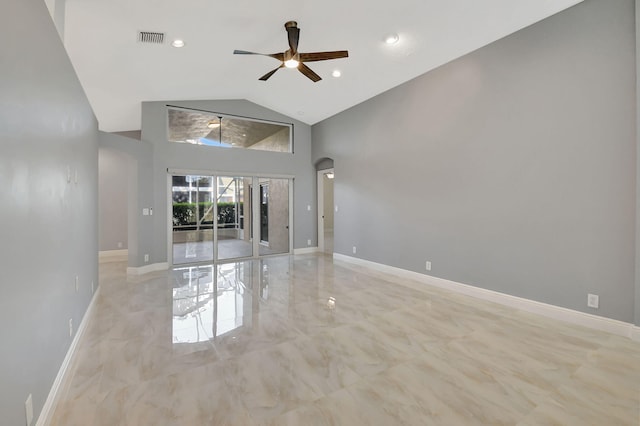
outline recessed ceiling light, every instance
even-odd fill
[[[398,34],[394,33],[390,33],[384,37],[384,42],[389,45],[391,45],[396,43],[399,41],[399,37]]]
[[[332,72],[332,76],[336,78],[339,78],[341,75],[341,71],[339,70],[335,70]]]
[[[180,39],[176,39],[170,44],[174,47],[179,48],[184,47],[185,43],[184,41]]]

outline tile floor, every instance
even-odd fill
[[[134,278],[125,276],[123,263],[101,263],[101,291],[54,414],[53,425],[539,425],[640,425],[640,342],[559,322],[333,260],[323,255],[277,257],[223,265],[186,268]]]
[[[212,261],[214,255],[213,250],[213,240],[208,241],[177,243],[173,243],[173,264],[179,264],[196,263]],[[236,239],[222,239],[218,241],[218,259],[224,260],[248,257],[252,256],[252,243]],[[260,244],[258,249],[261,256],[276,254],[281,253],[262,244]]]

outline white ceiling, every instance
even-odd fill
[[[103,131],[139,130],[141,101],[208,99],[246,99],[309,124],[316,123],[423,73],[578,3],[583,0],[397,0],[386,2],[375,0],[242,0],[224,1],[201,0],[66,0],[65,45]],[[267,82],[258,81],[259,77],[280,64],[270,57],[233,55],[234,49],[266,53],[282,52],[288,48],[284,22],[296,19],[301,30],[299,50],[303,52],[349,49],[350,58],[308,64],[323,80],[313,83],[296,70],[281,69]],[[168,39],[163,46],[137,43],[137,31],[165,32]],[[393,31],[402,37],[395,46],[383,44],[383,37]],[[174,38],[184,39],[187,45],[179,50],[168,44]],[[335,69],[342,70],[342,78],[332,78],[331,72]]]

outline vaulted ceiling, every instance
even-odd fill
[[[225,2],[209,0],[66,0],[64,42],[103,131],[139,130],[141,101],[223,99],[246,99],[309,124],[320,121],[441,65],[576,4],[582,0],[397,0],[390,2],[375,0],[272,0],[268,1],[238,0]],[[265,53],[281,52],[288,48],[284,22],[296,20],[301,30],[299,49],[304,52],[335,50],[349,50],[349,58],[307,64],[323,79],[315,84],[295,70],[282,69],[266,82],[257,79],[279,65],[278,60],[263,56],[232,55],[234,48]],[[165,32],[165,41],[161,44],[139,43],[138,31]],[[382,40],[390,33],[398,34],[400,40],[391,46]],[[184,39],[185,47],[177,48],[170,45],[173,39]],[[332,77],[332,70],[341,70],[341,78]]]

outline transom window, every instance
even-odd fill
[[[197,110],[168,107],[168,138],[169,142],[201,145],[224,148],[239,148],[279,152],[293,152],[292,141],[292,124],[265,121],[249,118],[233,116]]]

